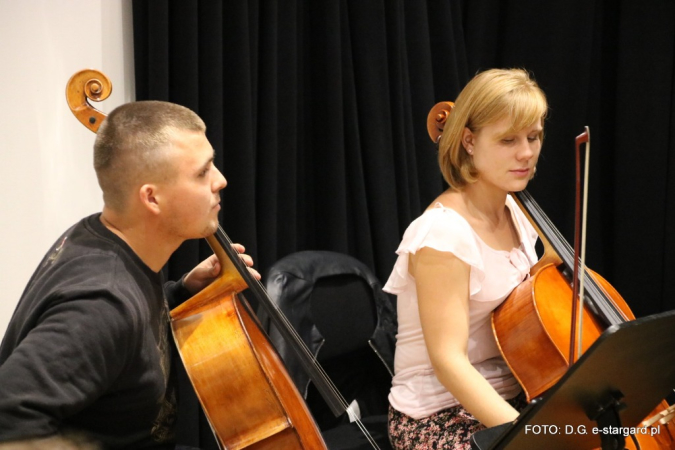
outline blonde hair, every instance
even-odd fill
[[[158,101],[140,101],[124,104],[113,110],[103,122],[98,131],[94,146],[94,166],[106,206],[117,211],[123,211],[129,194],[135,186],[150,179],[163,180],[171,176],[172,172],[167,162],[165,149],[169,148],[174,140],[176,131],[186,131],[205,132],[206,126],[200,117],[188,108],[173,103]]]
[[[457,98],[445,125],[439,144],[438,158],[440,169],[446,182],[453,188],[460,190],[468,184],[477,181],[478,173],[462,142],[462,137],[465,127],[475,133],[485,126],[496,122],[506,117],[511,117],[510,131],[519,131],[539,121],[543,124],[547,114],[548,107],[545,95],[536,83],[524,69],[491,69],[478,74],[467,84]],[[543,142],[543,129],[539,137]]]

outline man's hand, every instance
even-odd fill
[[[216,255],[212,255],[203,261],[185,276],[184,283],[185,288],[191,293],[195,294],[207,286],[216,279],[220,272],[221,268]],[[246,251],[243,245],[234,243],[232,246],[246,266],[253,277],[260,281],[261,276],[256,270],[252,268],[253,264],[252,258],[248,255],[243,253]]]

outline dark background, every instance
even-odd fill
[[[546,136],[537,175],[527,188],[563,235],[572,242],[574,214],[574,139],[588,124],[592,143],[588,225],[587,264],[614,285],[638,317],[675,308],[675,238],[670,231],[675,225],[673,158],[675,46],[675,3],[671,0],[426,0],[135,1],[133,10],[137,99],[164,99],[190,107],[207,122],[207,136],[217,152],[217,165],[230,183],[222,194],[221,223],[233,241],[243,243],[263,273],[277,259],[298,250],[319,249],[349,253],[369,265],[384,283],[394,263],[396,247],[407,225],[445,188],[436,163],[436,150],[426,133],[426,115],[435,102],[453,99],[476,72],[495,67],[521,67],[530,71],[547,95],[551,108],[545,128]],[[171,260],[168,275],[175,279],[210,253],[204,242],[187,242]],[[201,439],[190,430],[193,445],[211,446],[204,422]]]

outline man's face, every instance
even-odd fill
[[[216,231],[218,224],[218,215],[220,198],[219,191],[227,185],[227,181],[218,169],[213,165],[214,151],[203,132],[178,130],[171,148],[167,150],[168,164],[174,172],[167,182],[161,184],[161,208],[166,229],[171,235],[184,240],[210,236]]]

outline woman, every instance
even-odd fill
[[[408,227],[397,251],[398,259],[384,290],[398,296],[398,328],[394,377],[390,394],[389,435],[395,449],[470,449],[469,436],[478,430],[515,420],[525,403],[521,389],[501,356],[492,333],[490,321],[491,313],[528,274],[537,257],[534,246],[538,236],[508,193],[524,189],[534,174],[543,139],[543,125],[547,110],[546,96],[524,70],[492,70],[480,73],[470,81],[457,98],[439,144],[439,166],[450,188],[437,197],[430,207]]]

